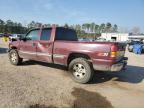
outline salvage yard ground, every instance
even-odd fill
[[[74,82],[69,76],[66,68],[58,65],[53,65],[45,63],[30,61],[26,61],[21,65],[16,67],[10,64],[8,59],[7,52],[7,45],[0,41],[0,108],[144,108],[144,55],[136,55],[132,53],[126,52],[126,56],[129,57],[128,65],[126,70],[122,72],[113,73],[101,72],[96,72],[94,78],[90,84],[79,84]]]

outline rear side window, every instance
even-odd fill
[[[45,28],[47,29],[43,29],[42,32],[40,40],[50,40],[51,34],[52,29],[50,28]]]
[[[72,29],[62,28],[57,28],[56,31],[56,40],[62,40],[73,41],[77,41],[77,36],[76,32]]]

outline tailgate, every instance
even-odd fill
[[[124,56],[125,55],[126,43],[117,43],[117,55],[116,59],[117,61],[121,60]]]

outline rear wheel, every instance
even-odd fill
[[[75,58],[77,59],[72,60],[69,65],[69,69],[71,76],[73,80],[79,83],[87,83],[88,82],[92,79],[93,75],[93,69],[91,65],[86,59],[82,58]]]
[[[10,49],[9,55],[9,59],[11,63],[11,64],[16,65],[17,65],[21,64],[23,59],[19,57],[18,52],[16,50],[12,49],[11,51]]]

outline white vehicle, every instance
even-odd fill
[[[20,38],[23,34],[13,34],[9,37],[10,39],[11,40],[16,40]]]
[[[98,37],[100,38],[98,38],[94,41],[100,41],[103,42],[107,40],[104,38]]]
[[[4,36],[3,35],[3,33],[0,33],[0,37]]]

